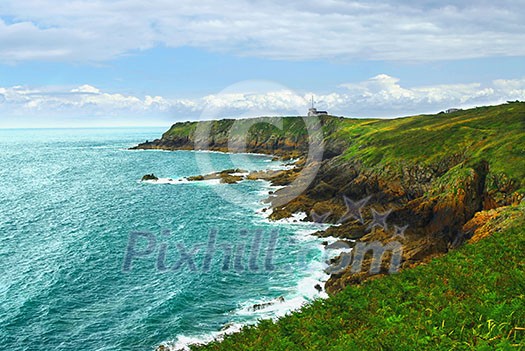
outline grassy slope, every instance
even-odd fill
[[[368,281],[359,286],[349,286],[342,292],[326,300],[318,300],[298,313],[294,313],[276,322],[262,321],[258,327],[248,327],[241,333],[228,336],[223,342],[195,348],[199,350],[414,350],[492,350],[497,349],[516,350],[525,349],[525,331],[511,331],[515,327],[525,327],[525,221],[524,217],[525,205],[507,208],[499,218],[498,231],[491,236],[474,244],[470,244],[419,267],[379,279]]]
[[[525,191],[525,157],[525,103],[512,103],[498,106],[483,107],[446,114],[419,116],[390,120],[349,120],[331,137],[352,140],[344,158],[361,160],[368,167],[381,168],[387,165],[398,165],[410,163],[432,164],[446,157],[458,155],[466,160],[469,166],[482,160],[489,161],[492,174],[503,174],[521,183],[521,189]]]
[[[319,301],[277,322],[263,321],[258,328],[246,328],[243,333],[230,336],[225,341],[198,348],[204,350],[345,350],[484,349],[525,349],[525,331],[517,331],[508,336],[513,327],[525,327],[525,254],[523,250],[525,239],[524,205],[508,208],[507,212],[517,215],[507,221],[508,227],[475,244],[470,244],[433,261],[427,265],[404,271],[398,275],[368,281],[360,286],[348,287],[342,292],[324,301]],[[499,106],[478,108],[454,113],[431,116],[417,116],[393,120],[379,120],[333,119],[324,127],[328,142],[344,142],[346,150],[342,159],[359,160],[368,168],[380,170],[387,166],[413,164],[432,164],[452,155],[459,155],[465,163],[451,169],[444,179],[462,177],[470,171],[468,167],[482,160],[489,161],[491,174],[504,174],[515,181],[520,193],[525,191],[525,103],[513,103]]]
[[[207,123],[211,123],[211,133],[215,136],[221,136],[228,137],[230,130],[235,123],[239,126],[246,122],[252,123],[257,120],[256,127],[250,130],[253,134],[264,135],[269,138],[272,136],[304,136],[308,134],[301,117],[281,117],[282,125],[277,121],[277,117],[260,117],[256,119],[239,120],[227,119],[216,121],[204,122]],[[179,137],[184,136],[191,136],[195,131],[198,123],[204,123],[202,122],[184,122],[174,124],[163,136],[163,138],[168,139],[173,136]],[[267,122],[271,120],[282,128],[278,128]]]

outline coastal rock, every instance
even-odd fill
[[[160,178],[156,177],[153,173],[151,174],[147,174],[142,177],[141,181],[156,181]]]
[[[310,197],[316,200],[321,201],[331,199],[336,195],[337,191],[337,189],[324,181],[320,181],[313,189],[311,189],[309,193]]]
[[[279,170],[267,170],[263,171],[252,171],[245,177],[249,180],[269,180],[280,175],[283,172]]]
[[[242,176],[237,176],[226,174],[228,175],[221,175],[220,178],[220,182],[223,183],[230,184],[234,184],[244,179],[244,177]]]
[[[185,178],[189,181],[201,181],[205,180],[205,177],[202,175],[198,175],[196,176],[192,176]]]
[[[281,296],[279,297],[273,301],[267,302],[265,303],[255,304],[249,309],[253,311],[258,311],[268,307],[276,304],[277,303],[283,303],[285,300],[283,296]]]
[[[240,169],[228,169],[222,171],[204,175],[191,176],[186,178],[189,181],[193,181],[216,180],[220,180],[221,183],[230,184],[234,184],[245,179],[245,176],[239,175],[248,172]]]

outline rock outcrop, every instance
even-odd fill
[[[141,181],[156,181],[160,178],[156,177],[153,173],[151,174],[147,174],[142,177]]]
[[[188,150],[209,150],[225,152],[240,152],[259,153],[276,155],[286,158],[293,158],[304,154],[308,151],[309,143],[309,133],[308,128],[301,117],[288,117],[280,119],[276,118],[263,117],[243,120],[237,120],[227,119],[218,121],[196,122],[185,122],[175,124],[159,139],[142,143],[132,148],[133,149]],[[327,117],[320,120],[331,122],[331,118]]]

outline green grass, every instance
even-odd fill
[[[249,128],[251,136],[256,136],[262,139],[267,138],[280,136],[295,137],[303,137],[309,135],[302,117],[283,117],[279,120],[275,117],[260,117],[255,119],[245,119],[237,120],[229,119],[207,122],[205,123],[211,123],[210,130],[210,134],[217,138],[228,138],[233,125],[242,130],[244,126],[254,125]],[[173,137],[184,137],[193,136],[198,124],[203,122],[181,122],[173,125],[163,136],[164,139],[169,139]]]
[[[168,131],[163,134],[162,138],[165,139],[169,139],[175,136],[180,137],[188,137],[193,134],[196,128],[197,124],[196,122],[180,122],[173,125],[172,126]]]
[[[361,286],[350,286],[340,293],[325,300],[318,300],[301,310],[285,317],[276,322],[263,321],[256,327],[246,327],[241,333],[227,336],[223,342],[193,348],[200,350],[357,350],[525,350],[525,330],[512,331],[514,327],[525,327],[525,205],[507,208],[498,219],[502,230],[474,244],[469,244],[436,259],[427,264],[378,279],[366,281]]]
[[[525,109],[525,103],[513,103],[496,106],[476,108],[449,114],[426,115],[390,120],[365,120],[360,123],[350,120],[333,136],[349,140],[350,144],[344,155],[345,159],[357,159],[370,168],[382,169],[387,165],[419,164],[433,165],[449,157],[457,157],[464,160],[469,166],[484,160],[489,161],[491,174],[503,173],[522,184],[525,177]]]

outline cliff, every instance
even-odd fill
[[[472,236],[473,232],[464,227],[477,213],[507,206],[516,206],[523,200],[525,188],[525,103],[516,102],[497,106],[476,108],[447,114],[423,115],[389,120],[367,119],[352,119],[324,116],[320,120],[325,152],[313,181],[301,195],[285,204],[276,200],[285,195],[286,189],[278,191],[269,198],[273,210],[271,219],[279,219],[300,211],[308,214],[308,219],[340,224],[316,235],[333,236],[364,243],[379,242],[385,244],[400,239],[393,234],[403,228],[403,250],[401,268],[411,267],[459,246]],[[285,117],[276,122],[272,118],[238,121],[187,122],[174,124],[160,139],[138,145],[137,149],[192,149],[200,143],[196,132],[202,123],[206,123],[207,149],[223,151],[267,153],[287,157],[303,157],[296,170],[281,179],[281,184],[287,184],[294,180],[293,172],[308,169],[311,165],[305,163],[309,145],[309,130],[301,117]],[[327,291],[332,294],[342,290],[347,285],[358,284],[370,277],[371,273],[366,269],[371,262],[371,255],[364,256],[365,268],[357,274],[348,269],[332,275],[326,286]],[[363,204],[360,209],[362,219],[349,215],[348,200]],[[379,224],[373,214],[388,214],[383,226]],[[376,273],[383,274],[389,272],[386,259]],[[241,137],[230,131],[234,124],[245,132]]]
[[[297,157],[307,153],[312,129],[319,126],[307,126],[302,117],[262,117],[242,120],[227,119],[216,121],[190,122],[176,123],[158,139],[140,144],[132,149],[192,150],[197,149],[206,149],[216,151],[262,153],[290,157]],[[319,125],[325,133],[330,134],[343,122],[342,118],[323,116],[319,120]],[[331,150],[338,145],[333,144],[326,151],[327,155],[341,153],[342,149]]]

